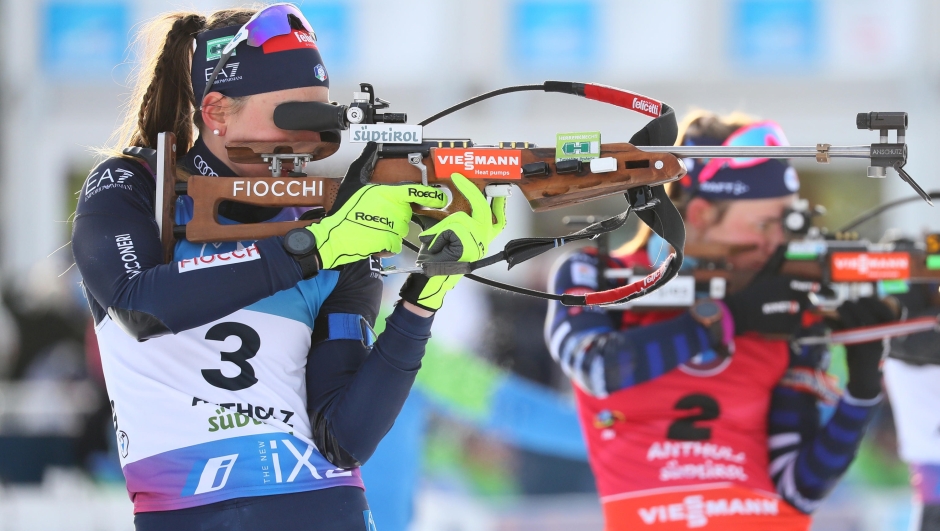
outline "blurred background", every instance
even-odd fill
[[[876,133],[855,130],[855,114],[870,111],[907,111],[910,115],[908,172],[927,190],[940,189],[940,178],[932,167],[940,140],[940,0],[491,0],[297,1],[315,30],[331,80],[331,98],[347,104],[361,81],[374,84],[377,94],[415,123],[445,107],[488,90],[549,79],[606,83],[669,102],[680,116],[698,107],[720,112],[741,111],[780,122],[793,145],[874,143]],[[68,245],[76,194],[96,159],[90,148],[104,145],[119,119],[135,57],[129,46],[140,23],[170,9],[209,11],[240,4],[223,1],[109,0],[0,0],[0,340],[0,531],[36,529],[132,530],[132,509],[124,488],[93,334]],[[600,511],[570,406],[570,389],[543,346],[540,333],[546,305],[464,283],[436,320],[428,367],[462,366],[475,377],[447,384],[424,369],[400,424],[413,426],[423,442],[412,445],[417,463],[414,511],[400,518],[419,530],[601,529]],[[624,142],[645,123],[638,115],[574,97],[529,93],[490,100],[427,127],[425,137],[471,138],[477,143],[524,141],[550,146],[558,132],[601,130],[603,142]],[[814,530],[905,529],[910,506],[906,467],[898,461],[890,409],[884,407],[848,477],[818,513]],[[880,202],[913,193],[892,170],[884,181],[866,178],[866,162],[840,160],[825,166],[797,159],[805,196],[829,210],[816,224],[833,228]],[[510,202],[510,227],[493,248],[516,236],[562,234],[564,214],[614,214],[623,209],[622,200],[603,200],[573,209],[533,215],[518,194]],[[940,215],[919,202],[865,225],[862,233],[876,240],[893,227],[912,237],[940,229]],[[489,276],[543,290],[554,254],[507,271],[495,268]],[[307,173],[340,177],[362,146],[346,143],[334,157],[307,166]],[[499,398],[505,389],[538,399],[525,407]],[[614,245],[629,240],[636,224],[612,236]]]

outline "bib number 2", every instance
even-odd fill
[[[711,427],[696,426],[696,421],[705,421],[717,419],[720,414],[720,405],[713,397],[703,394],[691,394],[683,397],[675,404],[674,409],[679,410],[690,410],[699,409],[698,413],[675,420],[670,425],[667,432],[667,438],[672,440],[695,441],[710,440],[712,433]]]
[[[253,367],[248,361],[258,353],[261,344],[260,337],[256,331],[245,324],[233,322],[218,323],[207,331],[205,339],[216,341],[225,341],[228,337],[235,336],[241,340],[241,345],[237,350],[230,352],[221,352],[221,360],[232,363],[242,371],[234,377],[227,377],[218,369],[203,369],[201,373],[206,381],[213,386],[232,391],[238,391],[248,388],[258,382]]]

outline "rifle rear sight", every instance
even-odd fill
[[[908,115],[904,112],[871,112],[857,114],[856,124],[859,130],[880,130],[880,143],[871,145],[871,165],[868,169],[868,176],[874,178],[886,178],[886,167],[895,167],[898,163],[902,167],[906,161],[907,152],[905,142],[905,132],[908,126]],[[896,131],[896,143],[889,144],[889,130]]]
[[[339,138],[338,131],[348,129],[350,125],[363,124],[390,123],[402,124],[407,122],[407,113],[381,113],[376,111],[390,107],[389,102],[376,97],[373,86],[368,83],[360,83],[360,91],[353,93],[353,102],[348,105],[340,105],[335,102],[330,103],[320,102],[289,102],[278,105],[274,112],[274,124],[281,129],[315,131],[336,134],[336,142]]]

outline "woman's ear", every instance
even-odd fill
[[[226,117],[227,107],[224,96],[217,92],[210,92],[204,99],[200,110],[203,122],[209,131],[220,131],[219,134],[224,135],[226,123]]]
[[[689,201],[686,207],[685,218],[686,224],[701,233],[714,224],[716,216],[716,208],[709,201],[696,197]]]

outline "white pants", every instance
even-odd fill
[[[912,365],[889,357],[884,364],[884,377],[896,424],[900,456],[903,461],[910,464],[940,464],[940,365]]]

